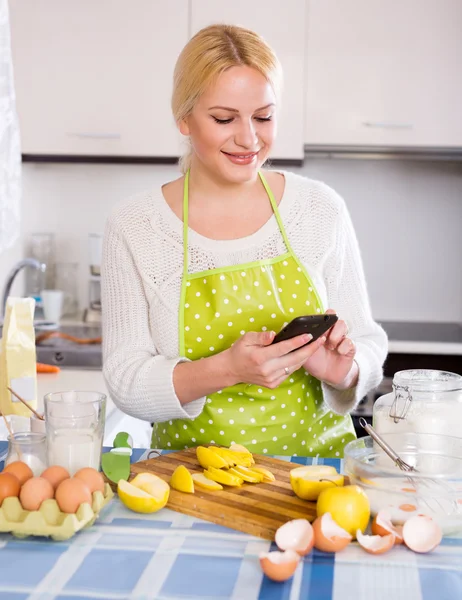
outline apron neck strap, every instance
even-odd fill
[[[284,240],[287,250],[292,253],[292,249],[284,226],[279,211],[277,204],[275,200],[272,192],[265,178],[261,172],[259,172],[259,176],[264,187],[267,193],[269,199],[276,219],[282,236]]]
[[[189,209],[188,211],[189,203],[189,176],[190,172],[189,168],[185,175],[184,183],[183,206],[183,249],[184,253],[183,268],[183,279],[184,281],[188,274],[188,231]]]
[[[183,243],[184,257],[183,272],[184,276],[188,276],[188,227],[189,213],[188,209],[189,205],[189,179],[190,171],[189,168],[185,175],[184,183],[183,206]],[[262,183],[268,196],[282,236],[284,240],[287,250],[292,253],[292,249],[285,230],[279,211],[278,207],[271,190],[265,178],[261,172],[259,172],[259,176]]]

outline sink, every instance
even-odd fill
[[[78,344],[69,340],[61,338],[50,338],[37,345],[37,362],[41,362],[64,367],[76,367],[88,369],[102,369],[102,348],[101,344]],[[101,337],[101,328],[97,326],[71,325],[73,326],[61,326],[58,331],[81,339]]]
[[[101,344],[78,344],[69,340],[61,338],[49,338],[36,346],[37,362],[66,367],[101,370],[102,368],[102,348]],[[56,330],[81,339],[101,337],[101,327],[96,325],[73,325],[71,326],[62,326]],[[35,332],[38,335],[45,332],[39,330]],[[2,328],[0,324],[0,338],[2,333]]]

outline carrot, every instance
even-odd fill
[[[61,369],[57,366],[50,365],[42,363],[37,363],[36,368],[37,373],[59,373]]]

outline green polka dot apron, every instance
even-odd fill
[[[183,216],[184,226],[184,266],[179,315],[179,333],[180,355],[195,360],[216,354],[226,349],[247,331],[279,330],[295,317],[324,312],[320,298],[306,270],[292,250],[271,190],[262,174],[260,178],[266,190],[286,246],[286,254],[271,259],[189,274],[188,269],[188,193],[189,173],[185,175]],[[356,437],[350,416],[342,417],[333,412],[324,404],[321,383],[302,368],[290,375],[276,390],[243,382],[208,395],[202,413],[194,419],[180,419],[154,424],[152,444],[156,448],[181,449],[197,445],[241,443],[253,452],[284,455],[335,457],[343,456],[344,445]]]

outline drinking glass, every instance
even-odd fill
[[[26,272],[25,292],[27,296],[39,297],[41,289],[54,289],[54,271],[55,249],[55,237],[54,233],[32,233],[29,238],[28,251],[29,256],[38,260],[42,263],[46,264],[47,268],[45,273],[35,269],[27,269]]]
[[[105,422],[106,402],[106,397],[103,393],[88,391],[68,391],[47,394],[44,398],[45,418],[45,424],[47,436],[48,458],[48,465],[60,465],[67,469],[72,475],[81,468],[91,467],[99,471]]]
[[[100,269],[102,254],[103,234],[98,234],[93,233],[89,235],[89,243],[90,271],[93,276],[100,276]]]
[[[63,309],[62,316],[75,316],[78,312],[78,276],[79,264],[75,263],[57,262],[55,265],[55,288],[63,291],[64,295]]]

